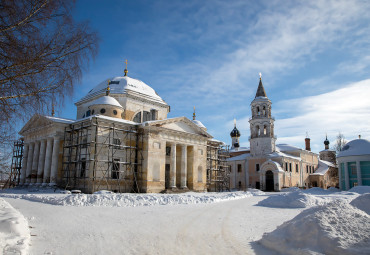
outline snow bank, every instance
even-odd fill
[[[0,254],[28,254],[28,251],[30,239],[30,233],[27,220],[16,210],[8,203],[1,198],[0,199]]]
[[[359,196],[353,200],[352,201],[350,204],[355,207],[367,213],[368,214],[370,214],[370,193],[368,193]],[[370,232],[370,229],[369,230]]]
[[[360,194],[370,193],[370,186],[356,186],[348,190],[350,192],[354,192]]]
[[[259,242],[266,247],[284,254],[317,254],[352,254],[370,254],[370,216],[366,213],[356,208],[345,201],[336,200],[323,206],[315,207],[305,210],[294,218],[278,227],[275,231],[265,234]]]
[[[212,203],[240,199],[253,196],[253,192],[236,192],[214,193],[196,193],[192,192],[180,194],[133,194],[127,193],[119,194],[102,192],[99,194],[77,194],[65,195],[59,194],[58,196],[52,195],[42,195],[26,194],[22,195],[8,194],[2,194],[1,196],[13,198],[19,198],[37,202],[48,203],[48,204],[66,206],[103,206],[126,207],[146,206],[163,205],[191,204]]]
[[[285,188],[281,189],[281,192],[294,192],[299,191],[301,190],[297,187],[288,187],[290,188]]]
[[[285,208],[303,208],[310,207],[318,205],[322,205],[328,203],[328,202],[333,200],[333,198],[323,197],[318,197],[308,194],[306,194],[300,191],[295,191],[297,192],[289,192],[283,193],[276,195],[271,196],[259,202],[257,205],[262,206],[268,207]]]

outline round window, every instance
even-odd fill
[[[113,114],[116,115],[117,115],[117,111],[115,110],[113,110]]]
[[[103,108],[100,110],[100,113],[104,114],[106,110]]]

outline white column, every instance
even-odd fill
[[[348,166],[348,162],[344,162],[345,178],[345,190],[349,190],[349,181]]]
[[[362,186],[362,179],[361,172],[360,161],[356,161],[357,178],[358,186]]]
[[[29,144],[27,143],[28,144],[24,144],[24,149],[23,153],[22,166],[20,180],[20,185],[23,185],[25,183],[26,175],[27,164],[28,156],[28,152]]]
[[[176,144],[171,144],[171,154],[170,171],[170,187],[172,188],[176,188]]]
[[[50,181],[50,186],[52,186],[56,185],[56,181],[58,166],[59,148],[59,141],[60,143],[59,137],[55,136],[54,139],[53,149],[52,158],[51,168]]]
[[[38,165],[37,178],[37,185],[41,185],[43,180],[44,167],[45,159],[46,145],[46,141],[44,138],[40,143],[40,152]]]
[[[181,165],[181,187],[182,189],[186,189],[187,187],[186,182],[187,184],[187,147],[186,145],[182,145],[181,150],[182,148]]]
[[[34,143],[33,142],[29,144],[28,154],[27,159],[26,178],[26,182],[27,186],[29,184],[31,179],[31,175],[33,160]]]
[[[45,162],[44,167],[43,184],[41,185],[46,186],[46,183],[49,183],[50,179],[51,167],[52,158],[53,144],[53,138],[49,137],[47,140],[46,151]]]
[[[34,149],[33,160],[31,174],[31,182],[32,184],[36,183],[36,179],[38,167],[39,154],[40,150],[40,141],[35,141],[35,145]]]

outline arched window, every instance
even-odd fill
[[[91,115],[91,111],[89,109],[86,113],[86,117],[89,117]]]
[[[267,135],[267,129],[266,125],[264,125],[263,134],[266,135]]]
[[[133,121],[137,123],[141,123],[141,112],[138,112],[133,119]]]
[[[260,116],[260,109],[258,105],[257,108],[257,115]]]
[[[266,107],[264,105],[263,108],[262,115],[265,116],[266,116]]]

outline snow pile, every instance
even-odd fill
[[[65,195],[59,194],[58,196],[48,195],[42,195],[26,194],[22,195],[4,194],[1,196],[13,198],[18,198],[55,205],[70,206],[103,206],[126,207],[146,206],[163,205],[194,204],[205,204],[240,199],[253,196],[253,192],[236,192],[214,193],[196,193],[192,192],[180,194],[132,194],[128,193],[116,194],[115,193],[111,194],[103,191],[96,194],[77,194]],[[255,194],[259,194],[256,191]]]
[[[331,187],[327,189],[327,191],[332,192],[340,192],[340,190],[339,189],[334,187]]]
[[[366,193],[366,194],[361,195],[354,199],[350,204],[355,207],[367,213],[368,214],[370,214],[370,193]],[[369,230],[370,232],[370,229]]]
[[[300,191],[295,191],[297,192],[288,192],[277,195],[271,196],[259,202],[257,205],[262,206],[268,207],[285,208],[303,208],[310,207],[318,205],[322,205],[328,203],[328,202],[334,200],[331,198],[327,198],[314,196],[309,194],[306,194]]]
[[[0,254],[28,254],[28,251],[30,239],[30,233],[27,220],[24,217],[24,216],[17,211],[8,203],[1,198],[0,199]]]
[[[262,191],[258,189],[248,188],[248,192],[252,192],[251,193],[256,196],[261,195],[265,195],[265,192]]]
[[[350,192],[354,192],[360,194],[370,193],[370,186],[356,186],[348,190]]]
[[[285,188],[281,189],[281,192],[294,192],[299,191],[301,190],[297,187],[288,187],[290,188]]]
[[[370,254],[370,216],[366,213],[354,207],[345,201],[336,200],[325,205],[311,208],[304,211],[291,220],[281,225],[274,231],[270,233],[265,233],[259,242],[266,247],[284,254],[345,254]]]

